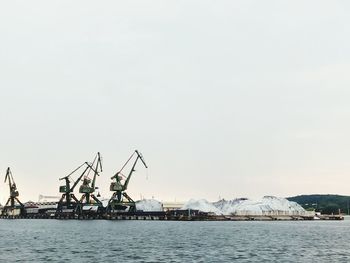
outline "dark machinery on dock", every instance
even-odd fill
[[[144,160],[142,155],[136,149],[123,166],[115,175],[110,178],[115,181],[111,183],[110,187],[110,191],[114,192],[108,203],[107,208],[107,213],[116,212],[136,212],[136,206],[134,201],[126,192],[129,183],[132,175],[135,170],[136,165],[139,159],[141,160],[144,166],[148,168]],[[129,176],[124,176],[122,172],[127,165],[136,154],[136,158],[128,175]],[[128,211],[126,209],[129,207]],[[122,181],[125,179],[125,182]]]
[[[102,172],[102,159],[100,153],[98,152],[93,162],[90,166],[92,167],[84,177],[82,185],[80,186],[79,191],[82,195],[78,207],[78,211],[77,209],[78,214],[95,216],[102,213],[104,209],[102,202],[98,199],[99,195],[95,196],[94,194],[96,189],[99,189],[95,185],[96,181],[96,177],[99,176],[99,172]],[[89,174],[92,170],[94,172],[92,180],[90,179]]]
[[[15,217],[23,216],[25,213],[24,205],[22,204],[18,198],[19,194],[17,187],[13,178],[12,172],[11,171],[9,167],[8,167],[6,172],[5,179],[5,183],[8,182],[9,186],[10,196],[7,201],[1,213],[3,217],[4,216]]]
[[[82,206],[80,201],[76,197],[74,194],[74,190],[82,178],[87,175],[90,171],[95,169],[87,161],[82,164],[66,176],[59,180],[65,180],[65,185],[59,187],[59,192],[63,194],[58,203],[56,213],[56,217],[61,218],[61,217],[66,218],[71,218],[81,211]],[[85,167],[83,171],[79,177],[75,181],[71,179],[71,175],[80,170]],[[73,185],[71,186],[72,181]]]

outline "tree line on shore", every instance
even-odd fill
[[[320,212],[323,214],[345,214],[350,215],[350,196],[346,196],[333,194],[313,194],[311,195],[302,195],[286,198],[290,201],[296,202],[302,206],[305,210]]]

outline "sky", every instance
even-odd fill
[[[149,167],[147,170],[139,163],[129,185],[129,195],[135,199],[150,198],[166,201],[183,201],[193,198],[203,198],[214,201],[220,198],[230,199],[240,197],[259,198],[265,195],[284,197],[301,194],[330,193],[349,195],[350,172],[350,30],[349,1],[226,1],[222,0],[132,1],[35,1],[0,1],[0,178],[5,176],[6,168],[11,167],[22,201],[37,200],[39,195],[59,195],[58,188],[64,182],[58,180],[86,161],[92,161],[97,151],[102,152],[104,169],[96,183],[103,197],[110,198],[109,186],[111,177],[137,148],[142,153]],[[4,202],[8,195],[8,186],[0,181],[0,203]]]

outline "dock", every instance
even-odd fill
[[[47,210],[38,210],[31,213],[21,214],[15,211],[11,214],[5,215],[0,215],[0,219],[46,219],[69,220],[148,220],[171,221],[302,221],[321,221],[328,220],[337,221],[344,220],[344,215],[216,215],[212,213],[208,213],[197,210],[190,210],[192,209],[184,210],[152,211],[121,212],[105,212],[85,214],[85,215],[76,214],[72,211],[70,211],[65,214],[57,214],[56,210],[48,208]]]

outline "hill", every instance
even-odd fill
[[[301,205],[304,209],[309,210],[315,210],[316,212],[320,212],[324,214],[336,214],[341,213],[349,215],[350,205],[350,196],[335,195],[329,194],[325,195],[321,194],[313,194],[311,195],[302,195],[286,198],[290,201],[296,202]]]

